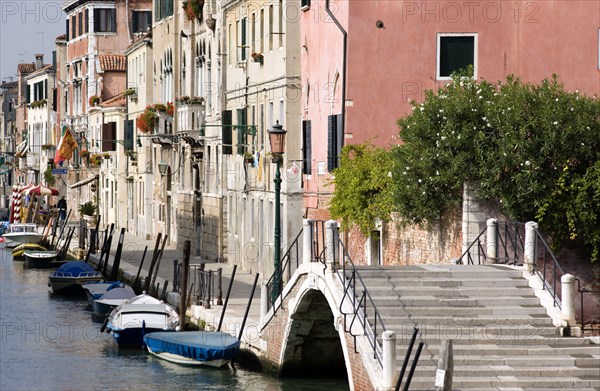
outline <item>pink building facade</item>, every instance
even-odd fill
[[[566,89],[581,91],[589,95],[600,95],[600,2],[580,1],[507,2],[487,1],[470,2],[381,0],[377,1],[305,0],[300,18],[302,49],[302,100],[304,179],[304,204],[309,218],[324,219],[329,217],[328,204],[333,188],[328,183],[331,170],[337,166],[337,157],[343,145],[369,141],[384,147],[398,144],[399,129],[396,121],[411,110],[410,100],[423,101],[426,90],[435,89],[448,80],[451,71],[470,64],[474,65],[475,77],[495,82],[513,74],[525,81],[536,83],[556,73]],[[342,27],[347,33],[347,57],[344,65]],[[344,92],[343,79],[344,68],[348,74]],[[345,107],[345,121],[340,117]]]

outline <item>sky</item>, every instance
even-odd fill
[[[35,54],[44,53],[44,63],[50,64],[52,60],[52,54],[56,37],[65,33],[65,17],[61,7],[63,0],[0,0],[0,82],[11,80],[7,77],[13,76],[16,81],[17,63],[30,63],[35,62]]]

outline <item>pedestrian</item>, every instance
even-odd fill
[[[59,210],[59,217],[62,222],[63,219],[64,221],[66,217],[67,203],[64,196],[62,196],[57,205]]]

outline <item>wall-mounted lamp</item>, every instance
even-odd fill
[[[161,176],[165,176],[167,172],[168,168],[168,165],[164,160],[159,163],[158,164],[158,168],[161,175]]]

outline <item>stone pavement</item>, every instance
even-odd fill
[[[235,276],[223,324],[222,331],[227,331],[237,336],[248,302],[255,276],[238,268]],[[145,278],[148,274],[151,263],[153,251],[156,243],[156,239],[146,240],[125,232],[120,266],[127,278],[133,280],[137,274],[145,247],[148,247],[139,278]],[[156,283],[160,285],[158,292],[162,292],[165,282],[168,281],[167,292],[173,292],[174,260],[183,261],[183,251],[167,245],[164,249],[164,253],[160,264]],[[190,300],[191,308],[187,310],[188,316],[193,315],[193,322],[200,320],[204,321],[208,328],[216,328],[222,311],[223,305],[216,305],[216,299],[213,299],[209,309],[195,305],[194,297]],[[251,306],[244,335],[246,340],[250,339],[255,340],[256,331],[260,321],[260,291],[261,279],[259,279]],[[234,266],[222,263],[208,262],[205,265],[205,271],[212,270],[216,273],[217,269],[222,268],[222,289],[224,302]],[[112,266],[119,238],[119,231],[115,228],[110,252],[109,263],[109,268]],[[167,301],[178,306],[179,294],[169,293]],[[199,265],[202,261],[201,257],[190,256],[190,266]],[[193,268],[190,267],[188,290],[194,280]],[[91,255],[93,263],[98,263],[100,253]],[[215,285],[217,280],[215,276]]]

